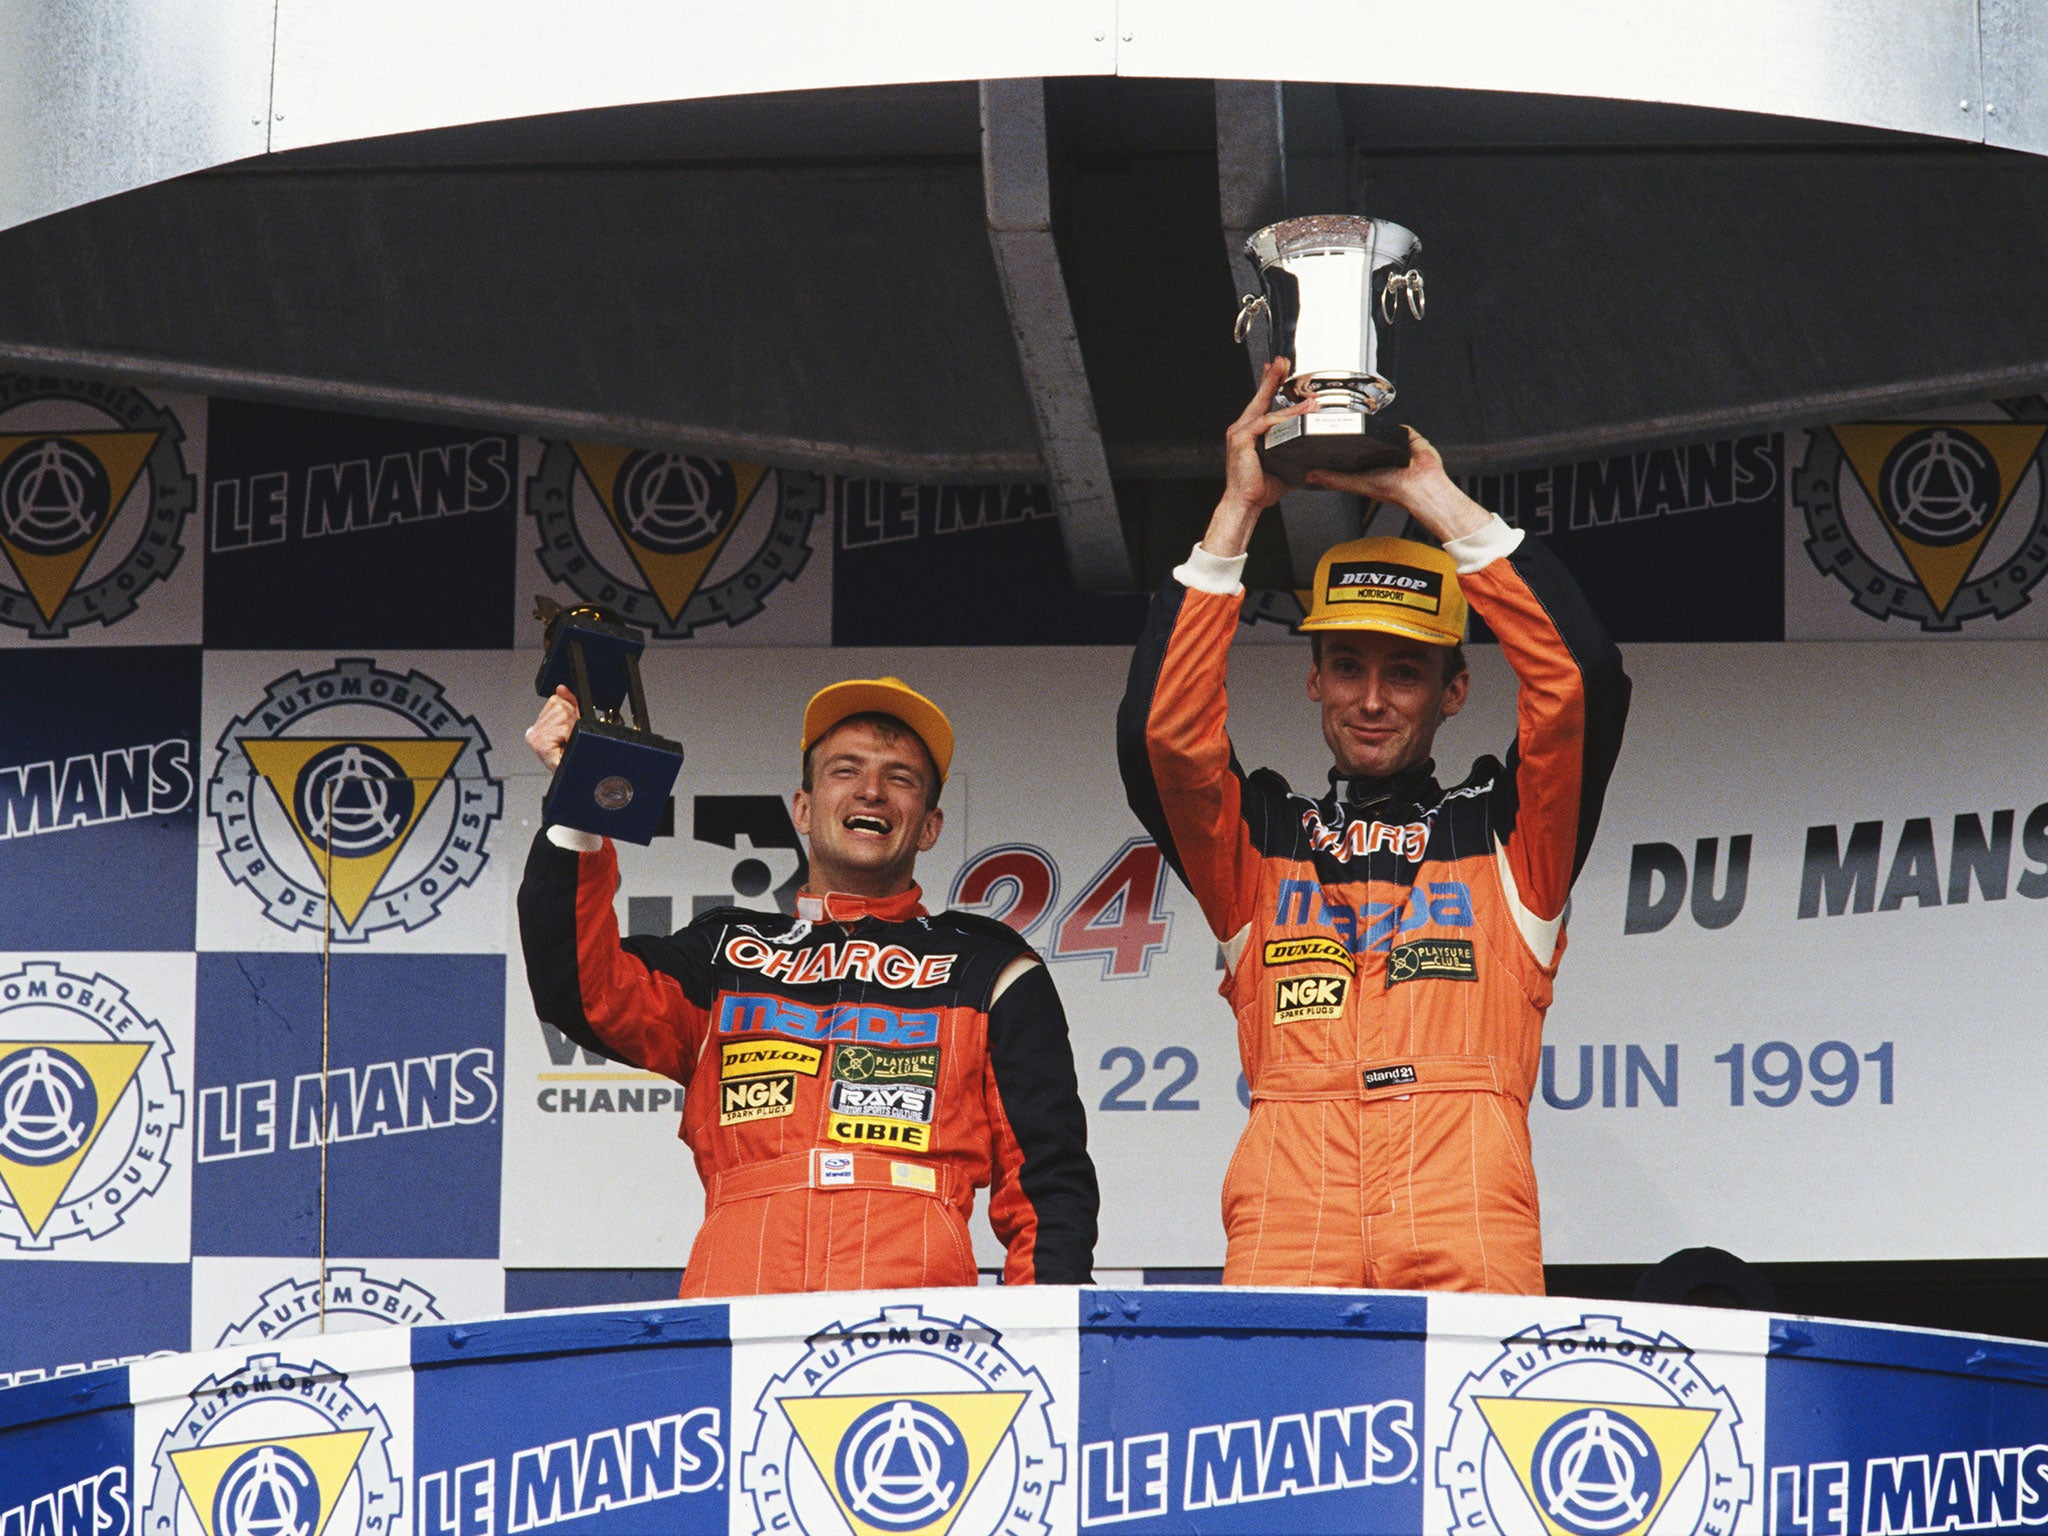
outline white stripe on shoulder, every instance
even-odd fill
[[[1041,963],[1037,954],[1020,954],[1008,962],[999,974],[990,998],[991,1008],[1009,987],[1032,967]]]
[[[1495,847],[1496,864],[1512,917],[1531,954],[1546,967],[1554,962],[1563,921],[1563,913],[1552,919],[1541,918],[1525,907],[1521,901],[1504,846],[1496,838]]]

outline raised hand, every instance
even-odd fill
[[[568,741],[580,718],[580,711],[573,693],[566,686],[558,686],[553,695],[546,700],[534,724],[525,732],[525,739],[545,767],[551,772],[559,765]]]

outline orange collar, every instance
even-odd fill
[[[870,917],[889,922],[902,922],[924,914],[921,888],[914,883],[904,891],[890,896],[873,898],[834,892],[821,895],[801,891],[796,898],[796,916],[812,922],[831,921],[849,926]]]

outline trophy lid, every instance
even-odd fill
[[[1270,266],[1292,256],[1314,252],[1357,250],[1369,253],[1375,266],[1391,263],[1406,265],[1419,258],[1421,247],[1418,237],[1404,226],[1367,216],[1331,214],[1292,218],[1262,228],[1246,239],[1245,254],[1262,266]]]

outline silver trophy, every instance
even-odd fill
[[[1264,292],[1243,297],[1235,337],[1244,342],[1256,315],[1265,314],[1270,326],[1272,355],[1290,358],[1291,370],[1281,392],[1297,402],[1315,396],[1320,409],[1275,425],[1260,442],[1261,459],[1268,471],[1289,484],[1299,484],[1310,469],[1349,471],[1405,465],[1409,458],[1405,429],[1387,412],[1397,393],[1390,375],[1404,312],[1411,322],[1424,318],[1424,278],[1415,265],[1421,244],[1410,230],[1387,221],[1360,216],[1322,215],[1289,219],[1258,230],[1246,241],[1245,254],[1258,268]]]

